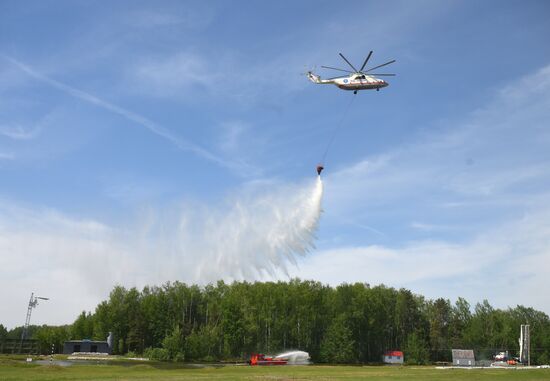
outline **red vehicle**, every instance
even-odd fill
[[[249,364],[253,366],[260,365],[286,365],[288,362],[288,360],[283,358],[279,358],[267,357],[263,354],[251,354],[250,361],[249,359]]]

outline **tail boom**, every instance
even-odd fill
[[[334,82],[330,80],[324,80],[318,75],[317,75],[310,71],[310,72],[307,73],[308,79],[312,82],[318,84],[331,84]]]

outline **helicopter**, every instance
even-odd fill
[[[378,91],[382,88],[390,85],[385,81],[374,76],[395,76],[395,74],[378,74],[370,73],[371,71],[390,64],[396,62],[396,60],[392,60],[383,64],[364,70],[373,52],[374,51],[370,51],[359,71],[346,59],[346,58],[342,53],[338,53],[342,58],[353,70],[353,71],[327,66],[321,66],[322,68],[335,70],[349,73],[349,75],[326,79],[322,79],[311,71],[306,72],[309,80],[317,84],[333,84],[343,90],[353,90],[355,95],[360,90],[366,90],[375,89]]]

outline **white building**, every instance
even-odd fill
[[[402,351],[387,351],[383,356],[383,362],[387,364],[403,364],[404,360],[404,355]]]

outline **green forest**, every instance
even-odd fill
[[[493,308],[486,300],[473,306],[461,297],[453,303],[445,299],[429,300],[406,289],[397,289],[381,285],[372,287],[365,283],[345,284],[333,287],[316,282],[295,279],[288,282],[240,282],[211,284],[203,287],[176,282],[137,290],[115,286],[108,299],[100,303],[93,312],[82,312],[70,326],[31,326],[30,336],[39,341],[41,350],[49,354],[52,342],[59,353],[65,340],[90,338],[104,341],[110,331],[114,336],[114,353],[138,355],[169,361],[243,361],[252,353],[276,353],[290,348],[308,351],[315,363],[378,363],[386,350],[403,350],[408,364],[426,364],[452,360],[450,348],[475,349],[476,359],[491,359],[496,352],[509,350],[511,355],[517,355],[520,324],[531,324],[531,362],[537,364],[550,363],[550,319],[544,312],[521,306],[504,310]],[[8,331],[0,324],[0,338],[20,338],[22,327]]]

